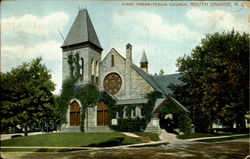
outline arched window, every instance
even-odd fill
[[[91,61],[91,81],[94,82],[95,70],[95,66],[93,58]]]
[[[92,75],[96,74],[93,72],[95,71],[94,66],[94,60],[92,58],[91,63],[91,75]]]
[[[80,62],[81,70],[80,68],[80,72],[81,76],[80,74],[80,80],[83,81],[84,77],[84,60],[85,59],[81,58]]]
[[[95,72],[96,78],[96,83],[97,83],[99,79],[98,80],[99,76],[99,64],[97,60],[96,63],[95,70],[96,68]]]
[[[114,67],[114,55],[111,55],[111,67]]]

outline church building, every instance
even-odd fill
[[[145,131],[152,132],[159,132],[160,128],[160,120],[156,113],[164,103],[169,102],[173,103],[185,112],[189,111],[175,99],[169,95],[173,92],[167,87],[172,83],[176,84],[180,83],[179,78],[181,74],[157,75],[150,75],[148,71],[148,66],[152,67],[148,61],[145,51],[140,52],[133,52],[133,46],[130,44],[124,44],[124,49],[127,55],[124,57],[113,47],[104,58],[102,55],[103,49],[100,43],[89,15],[87,9],[81,9],[78,13],[68,33],[62,46],[62,71],[63,81],[71,77],[72,70],[69,61],[69,55],[79,54],[80,77],[77,85],[83,86],[87,84],[93,84],[101,91],[107,92],[115,101],[116,106],[122,107],[123,112],[111,118],[109,115],[110,107],[103,102],[100,102],[96,105],[87,108],[86,114],[87,118],[84,119],[84,126],[85,132],[91,132],[114,131],[109,127],[119,124],[118,118],[131,118],[143,118],[144,116],[142,108],[148,101],[146,97],[147,94],[155,91],[162,93],[163,97],[156,100],[152,113],[156,114],[146,126]],[[82,103],[77,99],[72,99],[69,104],[67,115],[67,123],[63,125],[62,129],[66,132],[75,131],[80,131],[81,111]],[[139,66],[133,63],[132,54],[142,54]],[[132,105],[132,104],[137,106],[128,113],[126,111],[126,105]]]

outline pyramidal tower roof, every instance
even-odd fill
[[[145,51],[144,49],[140,62],[142,63],[143,62],[148,62]]]
[[[62,46],[60,47],[65,47],[78,44],[85,43],[89,42],[89,43],[93,44],[97,47],[102,50],[102,49],[101,45],[97,36],[94,28],[88,13],[86,9],[80,9],[70,29]]]

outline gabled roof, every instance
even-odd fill
[[[179,84],[183,83],[179,80],[179,77],[181,77],[181,74],[177,73],[177,74],[161,75],[157,75],[151,76],[153,79],[163,91],[165,95],[168,95],[172,93],[171,89],[167,87],[169,87],[172,84]]]
[[[186,112],[189,112],[183,105],[174,98],[169,96],[170,97],[164,98],[158,98],[155,103],[155,106],[153,110],[153,113],[155,113],[160,110],[161,107],[167,102],[171,102],[176,106],[180,107],[181,109],[182,110]]]
[[[101,62],[101,63],[107,58],[109,54],[114,53],[115,53],[121,57],[123,59],[124,59],[125,62],[127,60],[119,53],[118,52],[116,49],[112,48],[108,53],[103,59]]]
[[[140,63],[144,62],[148,62],[145,51],[144,49],[140,62]]]
[[[66,37],[65,41],[61,47],[65,47],[77,44],[84,43],[88,42],[95,45],[97,47],[101,49],[102,49],[99,40],[97,36],[94,28],[88,13],[86,9],[84,9],[79,11]]]
[[[137,66],[133,64],[132,63],[132,68],[144,79],[156,90],[160,92],[164,95],[165,95],[164,92],[159,86],[153,79],[150,75]]]

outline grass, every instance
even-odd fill
[[[46,146],[67,147],[79,147],[88,146],[92,144],[96,144],[103,143],[116,138],[123,138],[122,142],[119,144],[124,145],[140,143],[142,142],[139,139],[126,136],[120,133],[57,133],[53,134],[44,134],[31,136],[15,138],[13,139],[5,140],[1,142],[1,146]]]
[[[160,139],[158,135],[154,133],[150,133],[138,132],[132,132],[135,134],[139,136],[145,137],[149,137],[151,140],[152,141],[160,141]]]
[[[192,133],[190,134],[178,135],[177,138],[182,139],[189,139],[194,138],[209,137],[219,136],[230,135],[235,135],[232,133],[220,133],[216,134],[212,133]]]

